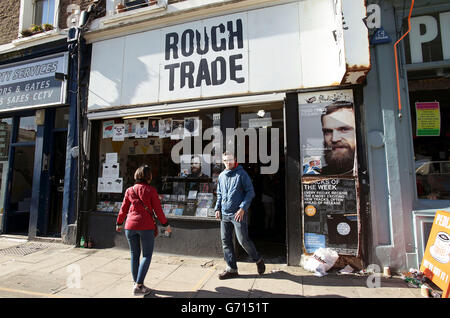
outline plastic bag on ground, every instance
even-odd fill
[[[326,275],[326,272],[333,267],[337,260],[339,256],[337,252],[329,248],[318,248],[314,253],[305,263],[304,268],[309,271],[315,273],[313,274],[320,277]]]

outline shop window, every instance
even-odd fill
[[[35,120],[35,116],[30,116],[26,117],[22,117],[20,118],[19,129],[17,139],[16,143],[17,142],[35,142],[36,139],[37,127]]]
[[[12,127],[12,118],[4,118],[0,120],[0,230],[1,230],[3,218],[4,207],[4,203],[6,187],[6,183],[8,168],[8,163],[10,146],[10,142]]]
[[[49,24],[53,25],[54,23],[55,5],[55,0],[36,0],[34,6],[34,24],[39,25],[45,24]]]
[[[199,111],[197,112],[146,117],[103,120],[100,135],[99,163],[97,191],[97,211],[114,212],[119,212],[123,198],[126,189],[134,184],[134,172],[139,166],[146,164],[151,166],[153,177],[151,184],[157,189],[164,212],[168,217],[199,217],[214,218],[215,191],[218,174],[222,171],[221,163],[214,160],[214,150],[206,154],[207,145],[212,143],[211,139],[203,140],[205,131],[209,128],[216,127],[220,130],[220,113],[216,111]],[[179,164],[172,153],[172,149],[178,149],[179,159]],[[180,148],[181,143],[186,145],[185,149]],[[187,145],[190,145],[190,152]]]
[[[450,200],[450,98],[448,92],[448,88],[450,88],[450,81],[447,77],[430,78],[426,79],[418,74],[409,74],[410,104],[412,122],[415,167],[417,194],[419,199],[444,200]]]
[[[63,108],[59,108],[55,110],[55,119],[54,128],[57,129],[67,129],[69,120],[69,108],[67,107]]]

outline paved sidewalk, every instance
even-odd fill
[[[255,263],[238,262],[240,278],[221,281],[217,276],[226,266],[223,259],[194,257],[154,253],[151,265],[144,284],[154,290],[145,298],[232,298],[246,299],[319,297],[350,298],[422,298],[419,288],[411,288],[404,281],[397,277],[389,278],[380,277],[380,288],[367,288],[368,276],[340,275],[333,273],[323,277],[317,277],[301,268],[282,264],[266,264],[266,273],[262,276],[257,275]],[[30,242],[0,236],[0,297],[15,298],[135,298],[131,293],[133,281],[131,276],[129,251],[117,248],[105,249],[83,249],[58,243]]]

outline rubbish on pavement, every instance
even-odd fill
[[[318,248],[311,257],[309,257],[304,266],[305,269],[309,271],[314,273],[315,276],[321,277],[327,275],[326,272],[333,267],[337,260],[339,256],[337,252],[332,249],[328,248]]]
[[[208,261],[201,265],[201,267],[205,268],[206,267],[212,267],[214,264],[214,260],[209,260],[211,261]]]
[[[342,274],[348,274],[353,273],[354,269],[349,265],[346,265],[343,269],[339,270],[339,273]]]
[[[421,285],[421,294],[423,297],[430,298],[431,296],[430,290],[428,286],[426,284],[422,284],[424,285]]]
[[[391,272],[389,266],[385,266],[383,269],[383,275],[386,277],[391,278],[392,274],[391,276]]]

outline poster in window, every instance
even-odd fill
[[[151,136],[155,136],[159,137],[159,119],[155,118],[149,118],[148,135]]]
[[[173,120],[172,123],[172,132],[170,138],[176,140],[183,139],[185,133],[184,132],[184,120]]]
[[[114,120],[110,120],[106,121],[103,121],[103,134],[102,134],[104,139],[107,138],[112,138],[113,136],[113,132]]]
[[[147,138],[148,136],[148,120],[140,119],[142,120],[137,120],[136,129],[135,138]]]
[[[187,117],[184,119],[185,137],[195,136],[199,136],[200,126],[200,122],[199,117]]]
[[[125,125],[125,137],[135,137],[136,129],[136,120],[132,119],[129,119],[124,121]]]
[[[301,148],[302,175],[356,175],[356,141],[355,120],[353,100],[351,90],[340,93],[332,91],[328,92],[299,94],[300,150]]]
[[[303,215],[305,239],[305,248],[309,251],[318,246],[319,241],[325,244],[326,246],[335,250],[340,254],[356,255],[358,247],[358,212],[356,186],[356,181],[352,178],[328,178],[319,177],[311,179],[302,179],[303,208]],[[318,240],[323,237],[324,239]]]
[[[207,154],[196,154],[192,155],[180,155],[180,177],[197,178],[207,178],[211,176],[211,155]]]
[[[440,136],[441,117],[440,114],[440,106],[439,102],[415,102],[416,110],[416,136]]]
[[[125,135],[125,124],[121,123],[119,124],[114,124],[113,127],[113,132],[112,141],[124,141]]]
[[[171,136],[172,130],[172,118],[168,118],[166,119],[161,119],[159,122],[159,137],[162,138],[167,138]]]

